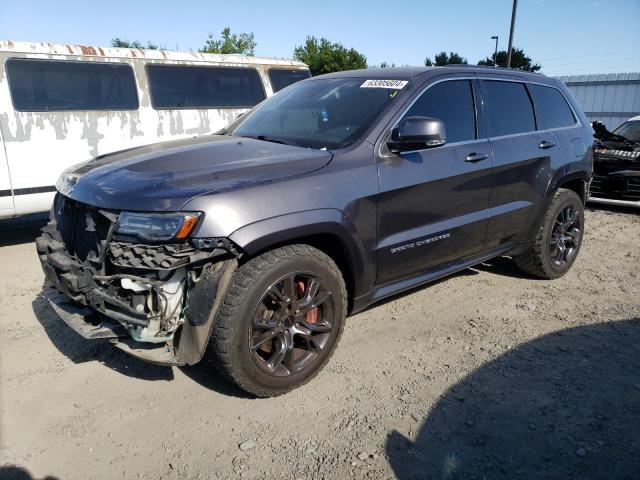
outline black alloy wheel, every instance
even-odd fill
[[[567,205],[558,214],[552,227],[549,245],[550,253],[552,262],[557,266],[562,266],[572,262],[577,252],[581,235],[580,213],[573,205]]]
[[[258,367],[266,373],[276,376],[288,376],[299,372],[314,362],[325,347],[330,336],[333,323],[331,318],[334,307],[332,295],[320,278],[310,273],[294,272],[288,274],[273,284],[264,294],[256,308],[250,326],[250,348],[252,356]]]

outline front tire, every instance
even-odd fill
[[[322,252],[308,245],[291,245],[270,251],[251,259],[236,271],[216,318],[209,352],[218,370],[228,379],[244,390],[259,397],[277,396],[300,386],[312,379],[328,361],[342,333],[347,306],[347,295],[343,277],[333,260]]]
[[[561,277],[570,269],[578,255],[583,237],[584,223],[584,206],[582,200],[574,191],[565,189],[558,189],[555,193],[541,224],[539,227],[532,245],[523,253],[514,257],[515,262],[519,269],[529,274],[546,279],[553,279]]]

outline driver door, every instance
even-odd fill
[[[388,152],[381,154],[378,163],[380,190],[378,209],[378,283],[382,284],[439,268],[481,252],[485,246],[493,156],[491,148],[484,136],[479,108],[479,90],[475,79],[454,77],[428,86],[401,118],[420,116],[438,118],[444,123],[447,143],[440,147],[392,154]]]

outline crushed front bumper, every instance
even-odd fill
[[[105,241],[105,249],[84,261],[69,252],[57,231],[56,221],[51,221],[36,240],[36,246],[41,264],[50,287],[45,289],[46,296],[53,310],[63,321],[81,336],[90,340],[107,340],[126,353],[152,363],[162,365],[197,364],[203,357],[213,326],[214,317],[237,265],[236,256],[220,248],[220,243],[213,240],[198,240],[203,248],[190,247],[174,249],[170,246],[151,246],[138,248],[116,245],[112,259],[106,259],[111,254]],[[131,328],[146,328],[150,324],[149,313],[144,311],[150,299],[150,292],[141,292],[136,300],[136,294],[123,295],[121,280],[125,278],[143,278],[137,276],[164,269],[174,270],[181,269],[198,275],[195,282],[190,275],[183,280],[187,283],[182,307],[183,319],[169,340],[153,343],[136,341],[131,338]],[[105,261],[110,265],[110,275],[105,275]],[[128,257],[131,265],[126,267]],[[168,250],[168,255],[161,255]]]

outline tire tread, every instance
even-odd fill
[[[280,262],[297,258],[311,256],[330,268],[338,280],[340,288],[339,294],[344,297],[342,316],[346,316],[347,300],[346,287],[341,273],[334,261],[328,255],[317,249],[305,244],[296,244],[280,247],[264,253],[251,259],[237,269],[231,282],[216,318],[210,345],[210,353],[217,369],[225,378],[244,390],[258,397],[271,397],[283,394],[308,382],[318,374],[321,369],[320,367],[301,383],[292,384],[288,389],[280,389],[276,391],[266,388],[259,388],[245,376],[241,370],[234,363],[230,349],[232,330],[238,308],[247,298],[249,294],[249,287],[256,283],[260,277]],[[336,341],[337,345],[342,335],[345,321],[340,323],[340,328]],[[329,361],[335,350],[335,347],[325,360],[325,364]]]

